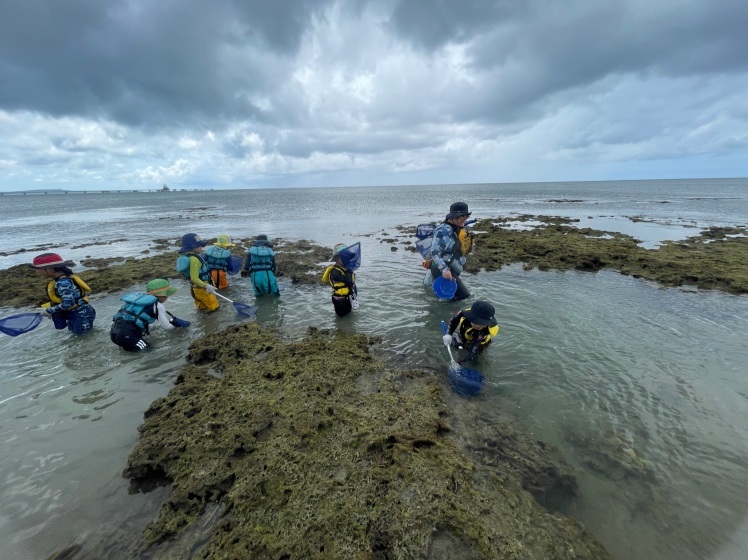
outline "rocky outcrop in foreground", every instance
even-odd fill
[[[572,471],[549,448],[505,424],[477,431],[448,411],[440,376],[431,372],[391,370],[371,354],[373,341],[362,335],[329,334],[311,330],[305,339],[285,344],[274,331],[246,323],[200,340],[191,347],[188,361],[169,395],[154,402],[146,413],[139,443],[131,455],[124,473],[140,489],[168,483],[172,489],[157,518],[146,529],[147,557],[201,526],[199,542],[189,545],[190,556],[203,558],[476,559],[608,559],[607,553],[576,521],[543,509],[532,495],[574,492]]]

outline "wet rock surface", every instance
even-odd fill
[[[275,332],[252,323],[234,326],[191,345],[188,360],[170,394],[154,402],[146,413],[140,441],[130,457],[123,475],[131,479],[134,491],[168,483],[172,489],[158,516],[146,529],[144,557],[161,557],[147,551],[162,550],[211,514],[215,519],[192,557],[207,558],[358,558],[374,559],[443,558],[608,558],[606,551],[572,519],[545,511],[525,488],[536,494],[555,489],[573,493],[574,476],[558,454],[504,423],[497,426],[488,421],[475,427],[470,407],[455,407],[463,413],[449,412],[442,377],[432,372],[392,369],[374,355],[373,341],[364,336],[310,330],[306,338],[286,344]]]
[[[93,289],[93,295],[115,292],[144,284],[155,278],[175,279],[179,277],[175,267],[179,245],[176,241],[156,240],[150,250],[167,250],[168,252],[141,258],[130,257],[124,258],[83,258],[73,270]],[[318,282],[323,268],[318,263],[330,260],[332,250],[304,240],[292,241],[274,239],[277,266],[276,277],[281,278],[288,277],[295,283],[313,284]],[[46,281],[38,277],[33,269],[26,265],[19,265],[0,271],[0,305],[12,307],[37,306],[46,301]],[[239,239],[231,253],[245,258],[246,250],[243,246],[250,247],[253,239],[243,240]],[[250,282],[236,274],[233,281]],[[29,263],[33,257],[36,253],[29,253]]]
[[[740,227],[726,228],[711,227],[682,241],[665,241],[658,249],[645,249],[637,245],[638,240],[625,234],[573,227],[571,219],[539,216],[522,216],[519,221],[539,221],[543,224],[530,230],[513,230],[505,227],[507,222],[516,222],[517,218],[478,221],[473,228],[479,232],[474,253],[469,258],[465,269],[472,272],[499,269],[505,265],[521,262],[528,268],[589,271],[611,269],[634,277],[647,279],[669,287],[689,285],[704,289],[716,289],[735,294],[748,293],[748,229]]]
[[[666,287],[691,286],[701,289],[715,289],[734,294],[748,294],[748,228],[742,226],[705,228],[698,234],[679,241],[665,241],[656,249],[646,249],[638,245],[640,241],[626,234],[573,226],[579,220],[549,216],[522,215],[479,220],[471,228],[477,235],[474,249],[467,260],[465,270],[469,272],[492,271],[511,264],[522,263],[526,269],[553,270],[571,270],[594,272],[604,269],[616,270],[623,274],[656,282]],[[402,237],[410,240],[401,242],[407,251],[417,251],[412,245],[416,227],[401,227]],[[516,223],[533,223],[526,229],[511,228]],[[631,221],[646,221],[639,217],[631,217]]]

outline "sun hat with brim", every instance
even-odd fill
[[[472,212],[470,212],[467,204],[463,202],[454,202],[450,207],[450,212],[446,216],[446,220],[457,218],[463,216],[470,216]]]
[[[191,251],[197,247],[203,247],[208,243],[202,240],[197,234],[193,233],[189,233],[182,236],[181,243],[181,248],[177,251],[181,253]]]
[[[50,268],[66,266],[69,267],[74,265],[73,261],[63,259],[59,254],[53,253],[44,253],[34,258],[32,264],[28,265],[33,268],[38,269]]]
[[[168,281],[164,279],[155,279],[148,282],[146,287],[147,293],[151,295],[158,296],[170,296],[177,292],[177,288],[171,287]]]
[[[497,322],[494,316],[495,312],[494,308],[490,303],[483,301],[477,301],[470,307],[462,312],[463,316],[473,323],[480,325],[485,325],[491,327],[496,326]]]
[[[338,243],[340,244],[336,244],[333,248],[333,258],[335,258],[340,252],[344,251],[347,247],[344,243]]]
[[[225,234],[218,236],[217,240],[214,245],[224,248],[233,247],[235,245],[229,236]]]

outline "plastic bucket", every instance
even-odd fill
[[[450,383],[454,391],[460,395],[469,396],[477,394],[480,390],[484,382],[484,378],[481,373],[473,369],[463,367],[459,369],[451,368],[448,373]]]
[[[455,279],[447,280],[440,276],[433,281],[433,288],[434,292],[439,299],[451,299],[455,294],[457,290],[457,283]]]
[[[238,256],[232,255],[230,259],[228,270],[229,274],[234,275],[241,271],[242,263],[242,258]]]

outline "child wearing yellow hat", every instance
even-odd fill
[[[229,286],[227,275],[230,266],[231,252],[229,248],[235,245],[227,234],[219,235],[216,242],[204,249],[204,259],[209,269],[212,282],[217,289],[223,289]]]

